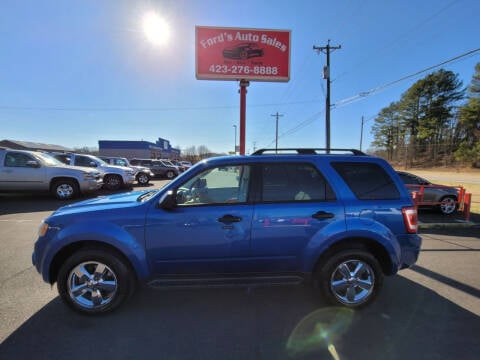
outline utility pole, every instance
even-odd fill
[[[282,115],[277,112],[274,114],[270,115],[276,117],[276,133],[275,148],[276,154],[278,151],[278,123],[279,117],[280,117],[284,116]]]
[[[234,135],[234,153],[236,156],[237,150],[237,125],[233,124],[235,125],[233,125],[235,134]]]
[[[313,50],[317,51],[317,53],[322,52],[326,54],[327,60],[326,66],[323,69],[323,78],[327,80],[326,108],[326,145],[327,153],[331,152],[330,151],[330,93],[330,52],[339,49],[341,49],[341,45],[337,46],[330,46],[330,40],[328,40],[327,45],[323,47],[313,46]]]
[[[364,116],[362,116],[361,121],[361,127],[360,142],[360,152],[362,149],[363,133],[364,123]]]

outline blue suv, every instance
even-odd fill
[[[311,283],[329,302],[355,308],[368,304],[377,296],[385,275],[392,275],[416,262],[422,240],[417,234],[417,213],[410,196],[399,177],[385,160],[355,151],[323,152],[319,149],[285,149],[272,152],[265,148],[249,156],[232,156],[207,159],[197,164],[162,188],[95,198],[65,206],[57,210],[41,224],[32,259],[45,281],[52,284],[56,282],[60,296],[72,308],[83,313],[96,314],[114,310],[130,296],[138,283],[155,287],[246,286]]]

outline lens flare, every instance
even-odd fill
[[[353,318],[353,310],[346,308],[327,308],[314,311],[302,319],[292,332],[286,344],[287,351],[291,357],[299,356],[310,352],[327,349],[334,360],[341,360],[334,345],[335,340],[348,330]]]

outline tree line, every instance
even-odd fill
[[[432,73],[414,83],[398,100],[383,108],[376,117],[372,130],[374,137],[372,152],[406,168],[419,165],[432,166],[450,166],[459,164],[480,167],[480,62],[475,67],[475,72],[469,85],[466,89],[455,73],[442,69]]]

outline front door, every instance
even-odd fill
[[[247,200],[250,166],[232,166],[230,167],[215,167],[204,171],[187,180],[176,189],[177,206],[171,210],[166,210],[156,207],[152,208],[147,216],[146,233],[146,243],[150,265],[157,275],[190,274],[236,273],[241,272],[247,261],[250,247],[250,235],[253,207]]]

